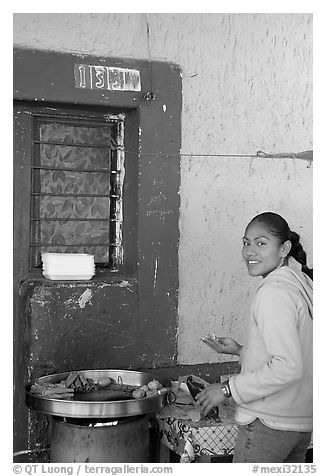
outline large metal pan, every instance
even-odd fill
[[[56,399],[34,394],[30,392],[31,382],[26,388],[26,403],[28,407],[39,412],[55,416],[74,418],[97,419],[115,419],[157,412],[161,407],[167,403],[167,395],[170,391],[171,383],[169,380],[158,378],[151,374],[142,372],[123,370],[78,370],[77,372],[86,378],[90,377],[96,382],[103,377],[111,377],[118,383],[133,386],[141,386],[151,381],[152,379],[157,378],[164,387],[158,393],[153,395],[138,399],[107,401],[91,401],[68,400]],[[36,379],[35,382],[39,384],[59,383],[67,378],[71,372],[53,374]]]

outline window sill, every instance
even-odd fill
[[[80,279],[72,280],[65,279],[59,280],[52,280],[44,277],[41,269],[34,269],[25,277],[24,282],[39,281],[50,285],[54,285],[60,283],[70,284],[79,283],[79,284],[86,283],[100,283],[98,282],[113,283],[124,282],[133,283],[138,280],[134,277],[129,276],[125,276],[120,272],[116,272],[99,268],[97,268],[95,274],[91,279],[87,280]]]

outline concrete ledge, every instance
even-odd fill
[[[240,366],[238,361],[230,361],[232,362],[212,363],[207,363],[191,365],[178,365],[170,367],[158,368],[140,368],[134,369],[140,371],[154,374],[158,377],[166,378],[172,380],[177,380],[181,376],[192,374],[197,376],[211,383],[219,381],[221,375],[240,373]]]

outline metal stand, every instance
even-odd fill
[[[147,415],[138,417],[125,418],[118,420],[108,420],[103,422],[82,420],[77,420],[53,417],[51,419],[51,440],[50,463],[72,463],[76,462],[89,463],[109,463],[114,462],[123,463],[132,462],[130,463],[149,462],[149,424]]]

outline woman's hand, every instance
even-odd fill
[[[225,397],[221,390],[222,384],[220,383],[215,383],[209,385],[196,396],[196,401],[200,404],[202,408],[202,412],[203,416],[207,415],[211,409],[217,406],[224,401]]]
[[[229,354],[234,355],[240,355],[241,348],[243,347],[231,338],[227,337],[218,337],[213,334],[209,334],[201,339],[202,341],[215,351],[219,353]]]

